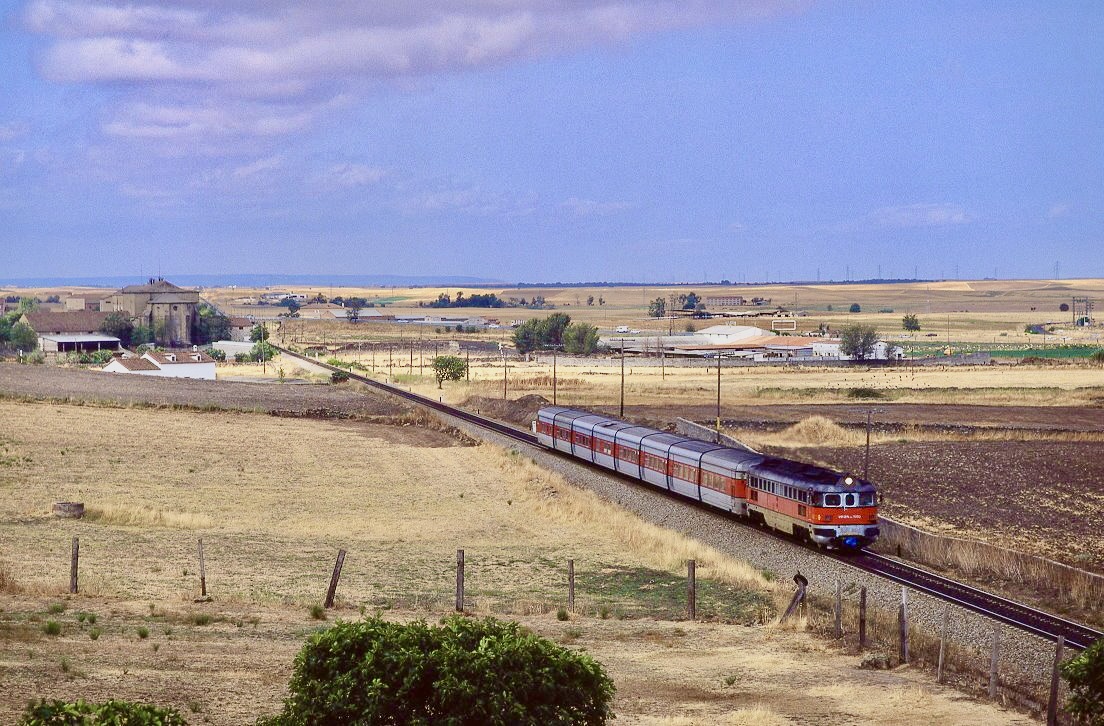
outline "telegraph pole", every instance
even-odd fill
[[[868,477],[870,452],[871,422],[873,410],[868,408],[867,412],[866,423],[866,440],[864,460],[863,471],[863,479],[867,481]]]
[[[557,405],[557,374],[556,370],[557,352],[556,348],[553,348],[553,406]]]
[[[716,408],[716,428],[719,436],[721,429],[721,357],[718,351],[717,364],[717,385]]]
[[[621,372],[620,393],[619,416],[624,417],[624,373],[625,345],[624,338],[621,338]]]
[[[505,350],[502,351],[503,365],[503,399],[507,401],[507,361],[506,354]]]

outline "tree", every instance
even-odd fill
[[[196,322],[197,342],[201,344],[206,344],[221,340],[229,340],[231,336],[231,323],[229,317],[222,314],[213,306],[202,302],[198,307],[198,317]]]
[[[589,354],[594,352],[597,348],[599,337],[597,327],[584,323],[579,322],[570,324],[563,332],[563,345],[565,353],[578,354]]]
[[[598,301],[599,306],[604,306],[605,302],[604,297],[599,296]]]
[[[131,345],[138,346],[154,342],[154,336],[153,331],[150,327],[142,325],[134,325],[132,329],[131,338]]]
[[[903,329],[907,331],[921,331],[921,326],[916,314],[907,314],[903,316],[902,323]]]
[[[1069,304],[1065,303],[1061,303],[1058,309],[1062,312],[1069,312],[1070,308]]]
[[[701,301],[695,292],[691,292],[685,296],[681,295],[679,296],[682,303],[682,309],[687,310],[696,310]]]
[[[840,334],[841,341],[840,348],[842,354],[854,360],[865,360],[873,357],[876,345],[879,341],[879,334],[873,326],[855,324],[843,328]]]
[[[358,323],[361,310],[366,306],[366,299],[358,297],[353,297],[344,302],[347,310],[347,318],[350,323]]]
[[[270,334],[266,325],[259,323],[253,326],[250,335],[250,340],[253,342],[268,341]]]
[[[107,316],[99,328],[99,332],[119,338],[124,347],[130,346],[134,329],[134,325],[126,315],[120,312],[113,312]]]
[[[594,302],[595,299],[593,295],[589,295],[587,298],[587,305],[589,306],[593,306]]]
[[[1069,693],[1066,703],[1066,710],[1081,723],[1091,726],[1104,726],[1104,639],[1100,639],[1061,666],[1061,674],[1069,685]]]
[[[250,355],[252,360],[257,361],[270,361],[280,352],[270,344],[266,342],[257,341],[251,350]]]
[[[460,380],[465,377],[467,370],[467,364],[464,359],[457,356],[450,355],[436,356],[431,363],[440,390],[444,380]]]
[[[391,623],[374,616],[358,622],[342,622],[312,635],[297,656],[282,713],[261,722],[273,726],[302,726],[321,723],[378,724],[400,723],[504,726],[508,724],[603,724],[612,717],[611,703],[614,687],[601,665],[588,654],[569,650],[525,630],[519,624],[491,619],[476,620],[454,615],[435,627],[421,620],[407,624]]]
[[[530,319],[514,330],[514,342],[518,352],[524,354],[538,349],[559,348],[563,343],[563,334],[570,321],[570,316],[563,313],[555,313],[544,319]]]
[[[12,347],[25,352],[29,352],[37,348],[38,342],[38,336],[30,326],[23,322],[18,322],[13,325],[9,334],[9,339]]]
[[[276,303],[279,306],[288,308],[287,317],[296,317],[301,306],[294,300],[290,298],[285,298]]]
[[[850,313],[857,313],[861,312],[861,306],[857,303],[851,303],[849,310]]]
[[[658,297],[650,303],[649,302],[648,316],[658,318],[666,316],[666,302],[663,297]]]
[[[19,304],[18,309],[20,313],[32,312],[38,309],[40,301],[37,297],[21,297],[19,300]]]

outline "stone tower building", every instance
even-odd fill
[[[199,290],[181,288],[161,278],[150,278],[146,284],[125,286],[101,302],[101,311],[125,313],[136,325],[148,326],[153,332],[158,342],[172,346],[184,346],[192,344],[198,317],[197,309],[200,299]]]

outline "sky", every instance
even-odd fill
[[[175,2],[41,0],[0,0],[0,278],[217,273],[464,275],[504,281],[733,282],[883,278],[1104,277],[1104,2],[700,0],[408,0],[401,2],[265,0],[179,0]]]

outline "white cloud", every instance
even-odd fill
[[[973,220],[965,208],[958,204],[946,203],[923,203],[880,208],[871,213],[867,219],[875,225],[883,227],[926,227],[964,224]]]
[[[358,187],[369,186],[379,183],[386,175],[386,170],[381,168],[363,164],[351,163],[333,164],[317,177],[317,181],[330,185],[342,187]]]
[[[1069,215],[1071,211],[1071,205],[1067,203],[1054,203],[1048,211],[1048,218],[1053,219],[1064,217]]]
[[[178,0],[173,3],[117,1],[31,0],[23,14],[25,26],[48,39],[38,63],[46,77],[64,83],[113,83],[131,89],[131,104],[182,106],[196,104],[202,108],[226,108],[225,115],[234,119],[214,124],[197,119],[165,124],[132,118],[134,107],[106,125],[109,134],[154,139],[172,138],[179,133],[209,133],[231,125],[242,133],[284,135],[312,122],[313,97],[326,97],[372,86],[372,82],[479,68],[617,42],[645,34],[696,27],[753,21],[802,7],[806,0],[613,0],[597,5],[581,0],[513,0],[413,0],[401,3],[336,0],[326,3],[303,3],[296,0],[224,0]],[[303,106],[300,110],[275,108],[266,124],[253,106],[264,100]]]
[[[242,178],[251,177],[261,173],[278,169],[283,165],[283,158],[278,155],[260,159],[249,164],[243,165],[234,169],[233,174],[234,178]]]
[[[594,200],[573,197],[568,199],[563,203],[562,207],[577,216],[607,216],[631,209],[635,206],[631,203],[618,201],[599,202]]]
[[[17,122],[4,125],[0,125],[0,142],[10,141],[22,136],[27,133],[28,127],[26,123]]]

